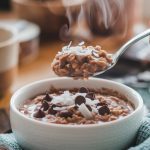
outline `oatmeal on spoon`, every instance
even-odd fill
[[[79,45],[75,46],[71,46],[71,42],[69,45],[62,48],[62,51],[58,52],[56,56],[53,61],[52,66],[53,71],[59,76],[66,76],[76,78],[76,79],[81,78],[85,79],[89,77],[94,75],[96,73],[105,70],[110,66],[112,65],[112,61],[111,54],[109,54],[99,46],[94,46],[96,47],[90,46],[85,46],[84,43],[80,43]]]

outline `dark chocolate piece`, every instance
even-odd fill
[[[52,108],[57,107],[54,103],[49,109],[48,112],[48,114],[54,115],[58,112]]]
[[[34,117],[37,118],[41,118],[45,117],[45,113],[40,109],[38,111],[34,113]]]
[[[110,109],[105,105],[101,107],[98,109],[99,114],[102,115],[106,115],[110,114]]]
[[[96,106],[102,106],[106,105],[107,107],[107,103],[105,102],[99,102],[101,103],[97,103]]]
[[[76,97],[75,100],[75,104],[78,105],[76,104],[81,105],[83,103],[87,102],[86,101],[85,97],[84,97],[80,95]]]
[[[62,69],[69,63],[66,61],[61,61],[60,66],[61,70]]]
[[[88,63],[89,61],[87,57],[83,57],[82,59],[82,63]]]
[[[50,94],[46,93],[45,97],[42,99],[50,102],[52,99],[52,97],[48,95]]]
[[[68,111],[61,111],[59,115],[61,117],[67,118],[70,117],[71,118],[73,114],[74,113],[72,113]]]
[[[83,87],[82,86],[79,90],[79,93],[88,93],[89,92],[87,88]]]
[[[90,93],[87,93],[86,97],[92,100],[96,99],[95,98],[95,94],[92,92],[88,92]]]
[[[49,107],[49,103],[48,105],[47,101],[44,100],[41,107],[42,109],[43,107],[43,111],[47,111]]]
[[[75,105],[74,108],[76,111],[78,108],[78,106]]]

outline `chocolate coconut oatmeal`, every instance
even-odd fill
[[[55,73],[59,76],[67,76],[77,78],[89,78],[87,77],[92,76],[96,73],[102,71],[106,69],[111,65],[112,65],[112,61],[111,54],[109,54],[104,50],[102,50],[100,46],[92,47],[94,46],[88,46],[80,45],[80,44],[77,46],[70,46],[71,44],[68,46],[66,46],[62,48],[62,51],[58,52],[58,53],[54,59],[52,64],[52,68]]]
[[[26,100],[24,104],[19,109],[20,112],[30,118],[49,123],[62,124],[71,124],[75,125],[86,124],[97,124],[107,122],[114,120],[116,120],[128,115],[134,111],[134,108],[131,102],[130,102],[123,96],[114,91],[107,89],[96,90],[83,87],[79,88],[81,89],[70,89],[72,90],[64,89],[56,89],[52,88],[50,91],[43,94],[37,96],[32,99]]]

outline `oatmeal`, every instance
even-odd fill
[[[85,45],[71,46],[70,45],[62,48],[62,51],[58,52],[58,53],[53,61],[52,66],[53,71],[59,76],[67,76],[77,78],[89,78],[87,77],[92,76],[96,73],[102,71],[106,69],[111,65],[112,65],[112,61],[111,54],[109,54],[104,50],[102,50],[100,46],[92,47],[94,46],[83,46]]]
[[[114,120],[116,120],[128,115],[133,112],[134,108],[131,102],[130,102],[123,96],[114,91],[107,89],[102,89],[98,90],[90,89],[83,87],[79,88],[81,89],[70,89],[72,90],[64,89],[56,89],[52,88],[50,91],[43,94],[37,96],[32,99],[26,100],[24,104],[19,109],[19,111],[30,118],[45,122],[59,124],[77,124],[75,125],[84,124],[95,124],[107,122]]]

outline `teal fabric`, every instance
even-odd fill
[[[3,150],[3,149],[14,150],[22,150],[22,148],[20,147],[15,139],[14,135],[12,133],[10,134],[1,134],[0,137],[0,150],[2,149]]]
[[[129,148],[129,150],[150,150],[150,114],[148,114],[145,118],[140,128],[139,129],[137,136],[136,143],[137,144],[133,147]]]

